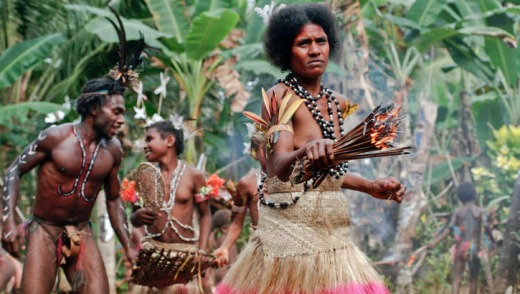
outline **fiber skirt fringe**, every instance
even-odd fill
[[[333,294],[337,293],[360,294],[370,293],[375,294],[389,293],[377,271],[372,267],[369,260],[355,245],[350,239],[350,221],[347,201],[340,189],[341,181],[328,178],[318,189],[309,191],[302,195],[298,203],[284,210],[275,210],[265,207],[260,208],[260,217],[258,230],[253,233],[249,243],[232,266],[217,289],[217,293],[225,294]],[[293,187],[276,179],[270,179],[268,183],[270,199],[277,201],[286,201],[290,199],[292,191],[298,191],[299,187]]]

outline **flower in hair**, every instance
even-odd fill
[[[163,121],[165,119],[162,116],[157,113],[155,113],[151,118],[147,118],[146,125],[149,126],[157,122]]]
[[[169,118],[173,125],[176,129],[184,129],[184,117],[177,113],[175,111]]]

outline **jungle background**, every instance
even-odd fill
[[[350,162],[350,170],[369,178],[393,175],[408,187],[401,205],[372,199],[363,194],[347,191],[355,241],[368,254],[384,275],[393,293],[449,293],[452,236],[431,250],[419,250],[445,227],[454,209],[460,205],[455,193],[458,184],[468,181],[476,185],[479,205],[486,209],[494,237],[484,236],[486,257],[479,280],[481,293],[519,293],[520,233],[520,51],[516,48],[520,30],[520,0],[336,0],[328,2],[335,10],[343,47],[342,55],[329,66],[324,83],[359,105],[359,109],[346,120],[347,127],[356,124],[376,105],[396,101],[403,104],[400,143],[415,146],[412,154],[398,157]],[[108,2],[122,16],[130,48],[141,32],[150,48],[138,70],[147,99],[143,106],[136,107],[137,95],[127,91],[126,129],[121,138],[126,153],[119,177],[130,179],[138,164],[145,160],[142,150],[145,123],[158,117],[181,119],[192,136],[188,138],[184,158],[189,162],[228,181],[236,181],[256,164],[247,154],[248,120],[241,111],[259,112],[261,102],[261,88],[268,88],[286,75],[268,64],[264,56],[261,40],[265,25],[255,8],[269,10],[270,0],[120,0]],[[81,1],[77,0],[0,0],[0,177],[15,158],[44,129],[55,123],[75,121],[73,103],[85,81],[105,75],[118,59],[117,35],[105,17],[113,18],[104,0]],[[121,260],[121,249],[107,223],[104,209],[100,204],[93,218],[113,290],[123,293],[128,289]],[[18,214],[20,222],[30,216],[35,186],[36,171],[31,171],[21,181]],[[227,197],[212,200],[213,211],[230,204]],[[246,225],[238,246],[246,244],[249,229]]]

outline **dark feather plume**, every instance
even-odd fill
[[[119,15],[111,6],[107,5],[107,6],[112,12],[115,16],[118,23],[118,25],[115,24],[111,19],[107,17],[108,21],[112,24],[117,33],[119,41],[120,53],[120,58],[118,67],[120,72],[122,73],[126,64],[127,44],[126,37],[126,33],[121,19]]]
[[[143,33],[139,32],[140,36],[140,38],[138,42],[133,56],[129,63],[129,69],[134,71],[136,67],[141,63],[142,59],[142,54],[146,46],[146,42],[145,44]]]

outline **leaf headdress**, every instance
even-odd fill
[[[243,114],[254,122],[257,129],[264,134],[266,146],[269,151],[272,151],[271,144],[275,144],[278,140],[280,131],[287,131],[293,133],[293,129],[288,123],[303,101],[302,99],[294,100],[289,106],[289,101],[292,95],[292,93],[287,94],[287,91],[284,92],[280,105],[278,105],[277,97],[274,91],[270,99],[264,89],[262,87],[262,92],[263,102],[267,112],[268,121],[266,121],[260,116],[254,113],[248,111],[244,111]]]

